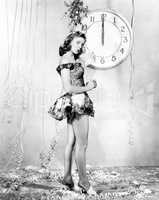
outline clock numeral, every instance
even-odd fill
[[[124,43],[127,43],[128,42],[128,38],[125,36],[123,40]]]
[[[113,18],[113,23],[116,24],[116,17]]]
[[[123,55],[124,53],[124,48],[121,48],[120,51]]]
[[[95,63],[96,61],[96,56],[94,52],[91,52],[91,58],[92,58]]]
[[[94,16],[90,16],[90,22],[94,23],[93,22],[95,21],[95,17]]]
[[[106,63],[105,62],[105,61],[104,57],[101,57],[100,62],[102,64]]]
[[[87,25],[86,24],[82,24],[82,31],[87,31]]]
[[[103,14],[105,13],[101,14],[101,20],[105,20],[107,16],[107,14]]]
[[[116,56],[112,56],[112,60],[113,62],[116,61],[117,57],[116,59]]]
[[[121,32],[125,32],[125,26],[121,26]]]

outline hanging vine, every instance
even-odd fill
[[[129,145],[134,145],[135,140],[134,135],[135,132],[137,132],[136,127],[135,109],[134,106],[134,84],[135,72],[135,68],[133,56],[133,48],[130,54],[130,71],[129,88],[129,94],[130,92],[129,96],[130,108],[129,112],[130,114],[130,118],[128,120],[128,125],[129,141]],[[131,0],[132,7],[131,22],[131,27],[133,31],[134,25],[135,8],[135,0]]]

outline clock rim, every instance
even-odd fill
[[[104,70],[108,69],[112,69],[112,68],[116,67],[122,63],[127,59],[131,52],[133,47],[134,39],[134,35],[132,30],[132,26],[131,28],[130,24],[126,18],[122,15],[115,11],[111,9],[97,9],[93,10],[89,10],[86,17],[83,17],[83,19],[88,17],[88,15],[90,15],[92,13],[103,12],[110,13],[117,16],[118,17],[125,23],[129,31],[130,35],[130,39],[129,50],[128,48],[127,52],[123,58],[124,59],[122,59],[114,65],[109,65],[105,67],[104,66],[102,67],[98,66],[100,67],[96,66],[90,68],[92,68]],[[91,64],[90,66],[92,66]]]

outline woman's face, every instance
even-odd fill
[[[74,38],[71,42],[71,50],[74,54],[78,54],[81,50],[81,47],[82,49],[85,43],[85,39],[81,37],[74,37]]]

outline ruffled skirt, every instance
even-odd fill
[[[67,93],[57,98],[53,105],[49,108],[48,112],[51,116],[57,120],[62,120],[66,118],[69,120],[71,120],[75,118],[76,117],[80,117],[78,116],[86,114],[93,117],[94,115],[93,103],[92,101],[86,92],[83,93],[77,94],[71,94]]]

